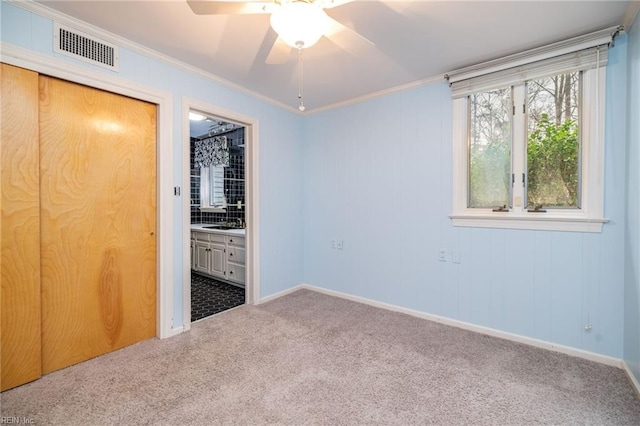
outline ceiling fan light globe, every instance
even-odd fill
[[[312,46],[321,38],[327,27],[328,21],[326,13],[319,7],[309,3],[298,1],[287,3],[278,8],[271,16],[270,21],[273,29],[285,43],[294,48],[307,48]]]

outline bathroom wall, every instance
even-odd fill
[[[227,138],[230,147],[229,160],[229,167],[225,167],[225,179],[224,188],[228,206],[225,213],[201,212],[199,208],[200,200],[200,169],[194,166],[194,145],[196,138],[191,138],[191,151],[190,166],[191,186],[190,190],[191,196],[191,223],[211,223],[241,220],[245,223],[245,164],[244,137],[245,133],[244,128],[240,128],[224,134]],[[243,205],[238,209],[238,201]]]

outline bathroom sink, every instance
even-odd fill
[[[213,225],[211,226],[203,226],[204,229],[214,229],[225,230],[238,229],[242,229],[237,227],[232,226],[220,225]]]

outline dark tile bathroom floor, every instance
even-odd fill
[[[197,274],[192,271],[191,276],[191,321],[193,322],[220,312],[227,310],[245,303],[245,292],[243,288],[238,287],[210,278]]]

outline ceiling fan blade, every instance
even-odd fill
[[[328,16],[329,23],[328,27],[324,34],[330,40],[345,50],[354,54],[359,53],[363,50],[374,46],[374,43],[369,40],[355,31],[351,29],[332,18]]]
[[[265,62],[268,64],[281,64],[285,63],[289,59],[290,53],[292,48],[288,45],[279,37],[275,41],[267,57]]]
[[[355,0],[325,0],[322,6],[325,9],[329,9],[337,7],[353,1]]]
[[[188,4],[194,13],[198,15],[218,15],[241,14],[264,14],[272,12],[274,3],[267,1],[254,1],[250,0],[242,1],[227,1],[205,0],[187,0]]]

